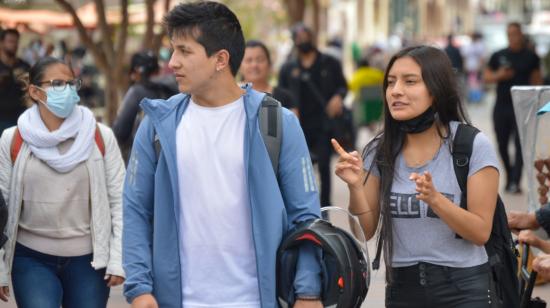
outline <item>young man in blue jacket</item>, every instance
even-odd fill
[[[247,87],[239,88],[234,79],[244,53],[244,39],[238,19],[225,5],[214,2],[199,2],[178,5],[166,15],[165,22],[174,51],[169,64],[176,76],[181,93],[167,100],[144,100],[141,105],[146,115],[136,134],[124,189],[123,261],[127,279],[124,288],[124,294],[133,307],[161,307],[276,308],[276,252],[284,234],[301,221],[319,217],[319,202],[306,143],[297,118],[289,111],[283,108],[282,123],[282,137],[277,176],[274,171],[259,128],[258,114],[264,94]],[[294,284],[295,307],[322,307],[320,300],[320,270],[317,251],[313,246],[304,246],[300,252]]]

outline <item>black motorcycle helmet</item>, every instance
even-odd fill
[[[370,276],[367,257],[355,239],[347,232],[333,225],[329,222],[319,219],[304,222],[297,226],[295,230],[285,237],[279,248],[277,258],[277,297],[281,308],[292,307],[295,301],[293,284],[296,272],[296,263],[298,256],[298,250],[301,245],[306,242],[312,243],[322,249],[321,265],[322,269],[322,284],[321,297],[324,307],[341,308],[359,308],[367,295]]]

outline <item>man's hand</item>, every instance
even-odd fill
[[[515,211],[510,211],[508,214],[508,224],[511,229],[516,229],[520,230],[527,229],[538,229],[539,225],[536,219],[535,213],[531,213]]]
[[[125,278],[120,276],[112,275],[106,275],[105,280],[107,281],[107,285],[108,287],[112,287],[120,285],[125,281]]]
[[[137,297],[132,301],[131,306],[133,308],[159,308],[159,307],[154,297],[150,294],[144,294]]]
[[[546,279],[550,279],[550,255],[545,254],[541,252],[533,261],[533,270],[535,271],[541,276]]]
[[[7,286],[2,286],[4,287],[0,287],[0,300],[7,302],[10,296],[9,287]]]
[[[326,107],[326,112],[329,118],[334,118],[342,114],[343,110],[343,101],[341,96],[337,94],[331,98]]]
[[[518,242],[523,243],[530,245],[530,246],[540,248],[541,244],[541,240],[533,231],[529,230],[523,230],[519,233],[518,238]]]
[[[513,78],[515,73],[514,70],[508,67],[500,67],[495,73],[496,79],[499,81],[504,81],[509,80]]]
[[[321,301],[319,300],[302,300],[298,299],[294,304],[293,308],[323,308],[323,305]]]

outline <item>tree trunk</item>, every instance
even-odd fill
[[[123,69],[125,61],[126,49],[126,43],[128,32],[128,0],[120,0],[120,4],[122,20],[118,28],[118,32],[116,38],[116,47],[115,45],[114,26],[107,23],[104,0],[94,0],[95,5],[98,18],[98,29],[101,33],[101,43],[96,45],[93,41],[91,35],[87,31],[69,0],[55,0],[61,7],[71,15],[82,42],[92,54],[97,67],[105,77],[105,112],[103,121],[111,125],[114,120],[118,109],[118,105],[124,89],[123,77],[125,73]]]
[[[287,8],[287,12],[289,17],[289,21],[290,25],[293,25],[299,22],[302,22],[304,17],[306,2],[305,4],[305,0],[285,0],[284,2]]]
[[[119,95],[119,91],[118,82],[114,72],[106,72],[105,75],[105,112],[103,122],[112,125],[117,114],[118,108]]]
[[[312,0],[313,10],[313,30],[315,38],[314,37],[315,41],[317,41],[320,28],[320,16],[321,10],[319,0]]]
[[[145,1],[147,17],[146,24],[146,29],[144,37],[142,46],[146,49],[149,50],[153,50],[154,48],[154,37],[155,35],[154,30],[155,22],[154,18],[155,18],[154,6],[156,2],[156,0],[147,0]]]
[[[159,51],[162,43],[162,39],[166,34],[166,30],[164,26],[163,25],[160,32],[156,34],[154,34],[154,37],[152,41],[152,47],[150,48],[158,58],[159,54]],[[164,0],[163,13],[164,16],[170,9],[171,0]],[[154,23],[151,28],[153,29],[154,27]]]

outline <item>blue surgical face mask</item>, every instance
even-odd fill
[[[43,104],[55,115],[60,118],[67,118],[71,114],[74,109],[75,105],[81,100],[75,89],[67,84],[62,91],[54,90],[53,87],[50,87],[45,90],[42,88],[36,87],[46,92],[47,98],[47,102],[39,101]]]

